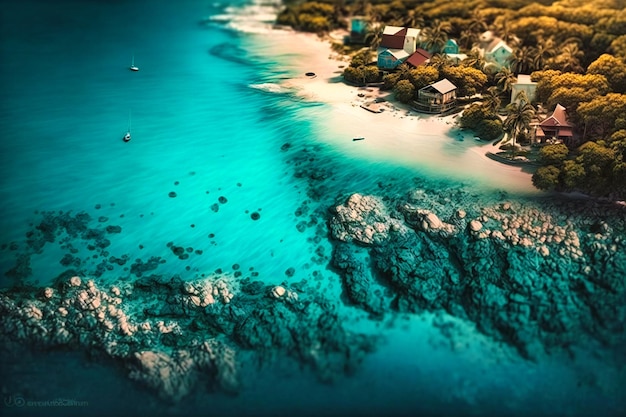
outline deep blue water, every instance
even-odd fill
[[[84,212],[123,228],[107,248],[112,255],[143,259],[156,256],[166,259],[157,272],[191,279],[218,269],[231,270],[236,263],[243,272],[253,270],[268,284],[286,280],[285,271],[292,267],[299,278],[315,280],[331,294],[340,290],[339,277],[314,258],[317,250],[330,254],[328,239],[316,239],[316,226],[296,229],[302,218],[294,214],[304,204],[311,212],[350,192],[372,192],[381,182],[394,183],[401,192],[414,186],[415,171],[391,165],[353,161],[318,143],[313,126],[324,113],[323,105],[303,102],[290,95],[274,94],[252,87],[287,75],[280,63],[290,58],[257,55],[253,46],[263,38],[230,30],[218,25],[201,25],[201,19],[241,4],[193,0],[165,1],[3,1],[0,20],[1,146],[0,228],[3,242],[22,245],[30,224],[40,221],[42,211]],[[510,351],[467,328],[468,348],[458,353],[448,347],[435,330],[420,318],[399,318],[392,324],[363,322],[355,312],[351,327],[372,330],[387,327],[388,345],[367,359],[361,372],[332,386],[320,385],[303,370],[251,372],[247,382],[249,390],[234,398],[213,394],[200,395],[176,406],[164,407],[149,393],[131,383],[116,369],[62,354],[26,360],[17,379],[23,386],[2,386],[5,397],[18,393],[40,399],[61,397],[90,401],[91,406],[135,414],[149,410],[172,414],[236,415],[269,413],[285,415],[401,415],[416,412],[452,415],[460,411],[471,414],[550,415],[555,409],[579,416],[604,404],[592,384],[580,384],[580,373],[559,362],[530,364],[514,358]],[[33,272],[26,282],[45,286],[66,269],[58,262],[66,251],[56,242],[30,258]],[[294,175],[299,166],[289,158],[306,147],[320,170],[335,179],[321,195],[312,196],[308,180]],[[202,251],[183,262],[172,255],[168,242]],[[1,250],[0,265],[3,272],[14,266],[16,251]],[[123,267],[104,272],[100,280],[130,279]],[[85,242],[69,242],[80,257],[89,258]],[[45,410],[37,412],[61,415],[85,410]],[[132,140],[125,144],[121,139],[132,121]],[[133,56],[140,72],[127,70]],[[7,287],[13,281],[3,275],[2,284]],[[289,151],[280,151],[285,142],[293,145]],[[611,384],[611,374],[597,385]],[[15,415],[26,415],[35,411],[22,409]],[[87,269],[98,261],[83,261]]]

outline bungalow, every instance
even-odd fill
[[[354,44],[361,44],[365,42],[365,37],[367,33],[367,29],[368,23],[367,18],[363,16],[353,16],[350,20],[350,34],[348,39],[349,43]]]
[[[410,66],[416,68],[421,65],[428,63],[432,55],[424,49],[418,48],[415,52],[408,57],[405,62]]]
[[[454,39],[448,39],[442,51],[443,53],[448,54],[459,54],[459,47],[457,43]]]
[[[415,109],[421,112],[428,113],[442,113],[453,108],[456,104],[456,91],[457,87],[445,78],[423,88],[418,91],[418,100],[413,102]]]
[[[518,96],[521,91],[525,92],[527,97],[530,101],[534,101],[537,83],[532,81],[530,75],[522,74],[518,74],[517,81],[512,85],[511,92],[511,102],[516,102]]]
[[[378,67],[381,69],[391,70],[397,68],[401,63],[405,62],[407,58],[417,50],[417,43],[420,31],[420,29],[392,26],[386,26],[383,31],[382,38],[377,52],[378,58]]]
[[[559,104],[557,104],[552,114],[537,125],[536,132],[536,137],[541,143],[545,143],[547,141],[555,141],[553,140],[561,141],[567,144],[572,141],[573,133],[573,126],[567,122],[566,108]]]
[[[479,52],[486,62],[493,64],[499,69],[503,67],[509,67],[510,57],[512,56],[513,52],[512,48],[507,45],[501,38],[494,36],[491,31],[486,31],[480,37],[480,41]]]

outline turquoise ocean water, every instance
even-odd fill
[[[0,23],[1,143],[0,229],[5,246],[0,253],[1,271],[13,268],[17,251],[9,248],[11,241],[22,249],[26,231],[41,219],[42,212],[86,212],[93,220],[122,227],[106,249],[111,255],[146,261],[151,257],[162,257],[157,272],[193,279],[216,270],[254,272],[266,283],[281,283],[291,268],[296,277],[313,281],[330,294],[340,292],[340,278],[327,267],[331,247],[314,222],[302,227],[301,210],[311,213],[352,192],[376,192],[384,182],[405,192],[415,185],[419,171],[370,161],[353,160],[327,146],[319,136],[326,107],[262,88],[292,75],[284,64],[294,57],[261,55],[263,36],[228,29],[225,24],[200,24],[211,15],[241,16],[245,3],[192,0],[166,1],[4,0]],[[130,415],[148,412],[170,415],[410,415],[453,415],[460,410],[470,415],[552,415],[556,409],[576,416],[598,409],[613,413],[616,406],[595,388],[613,385],[611,370],[599,371],[605,380],[598,381],[591,361],[573,367],[558,360],[528,364],[467,326],[467,349],[453,350],[424,317],[400,317],[386,323],[363,320],[362,314],[343,307],[354,318],[348,325],[356,329],[384,332],[387,343],[366,359],[358,374],[331,385],[321,385],[305,371],[280,369],[251,372],[244,385],[250,388],[235,398],[214,394],[199,395],[175,406],[165,406],[114,368],[61,353],[26,358],[17,378],[24,386],[2,386],[5,397],[17,391],[38,399],[62,397],[88,401],[93,410],[108,410]],[[97,270],[98,259],[90,260],[85,241],[49,243],[40,253],[31,253],[29,283],[46,286],[67,268],[59,262],[70,246],[85,270]],[[319,174],[333,177],[322,189],[312,189],[308,176],[299,175],[299,167],[315,162]],[[131,279],[127,266],[102,271],[99,280]],[[85,410],[5,410],[21,415],[67,415]],[[192,249],[187,260],[174,257],[168,243]],[[132,141],[121,141],[131,123]],[[1,276],[3,288],[12,284],[11,277]],[[127,70],[133,56],[139,72]],[[588,375],[595,383],[581,383],[581,375]]]

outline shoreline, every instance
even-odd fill
[[[521,194],[537,195],[543,193],[532,185],[531,174],[525,171],[526,167],[501,164],[489,158],[488,153],[494,153],[499,149],[490,142],[476,142],[472,132],[462,131],[456,124],[459,113],[444,116],[419,113],[394,99],[392,92],[382,91],[377,87],[360,87],[347,84],[343,81],[342,71],[350,63],[331,50],[331,38],[321,38],[314,34],[272,28],[256,39],[256,46],[281,59],[291,72],[299,75],[277,81],[282,91],[289,90],[304,100],[323,103],[329,109],[323,115],[324,121],[317,126],[317,137],[346,156],[378,163],[388,163],[419,170],[434,178],[446,177],[462,181],[469,180],[479,185]],[[377,113],[361,107],[377,99],[381,100],[379,107],[383,110]],[[366,138],[355,143],[352,138]]]

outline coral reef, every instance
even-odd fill
[[[321,380],[330,381],[337,376],[355,369],[367,351],[372,350],[373,342],[370,338],[346,331],[332,303],[320,298],[309,298],[283,285],[269,286],[259,282],[237,281],[233,276],[217,275],[194,281],[184,281],[178,277],[166,279],[158,275],[142,276],[133,284],[114,285],[107,289],[98,287],[94,281],[75,276],[59,281],[56,286],[38,289],[17,287],[0,293],[0,330],[5,347],[19,348],[23,344],[44,348],[61,347],[85,350],[94,355],[102,354],[119,361],[128,371],[130,377],[157,391],[162,398],[175,402],[190,394],[200,383],[236,394],[241,382],[238,375],[237,349],[249,349],[262,358],[276,358],[276,353],[308,363]]]
[[[444,310],[458,317],[471,320],[485,333],[515,346],[524,357],[532,357],[555,348],[567,349],[571,346],[593,340],[605,345],[618,346],[626,342],[626,304],[626,284],[623,279],[626,274],[626,211],[623,206],[595,201],[539,201],[523,204],[506,201],[483,207],[455,204],[443,192],[437,197],[417,189],[406,197],[398,198],[389,206],[379,197],[354,194],[333,210],[329,225],[335,244],[332,264],[340,271],[348,299],[368,312],[403,311],[411,312]],[[376,287],[389,289],[393,297],[381,297]],[[392,224],[399,233],[390,233]]]

